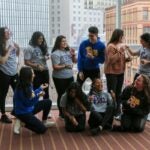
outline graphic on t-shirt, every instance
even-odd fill
[[[90,53],[95,57],[99,56],[98,55],[98,50],[94,49],[91,49],[93,48],[89,46],[87,47],[86,48],[87,53]]]
[[[62,55],[64,56],[60,56],[62,57],[60,58],[62,62],[66,64],[67,63],[68,64],[72,64],[72,60],[70,55]]]
[[[99,96],[94,96],[93,104],[94,102],[94,104],[98,104],[107,103],[107,99],[106,98],[102,96],[103,97]]]
[[[133,107],[141,105],[140,104],[140,99],[136,98],[135,96],[131,96],[129,102],[130,100],[130,105],[134,106]]]

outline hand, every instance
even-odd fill
[[[45,69],[44,66],[40,65],[38,65],[38,70],[43,71]]]
[[[110,93],[113,100],[116,100],[116,95],[112,89],[110,92]]]
[[[43,84],[40,86],[42,89],[43,90],[47,88],[48,88],[48,84],[46,83],[44,84]]]
[[[38,96],[41,97],[43,97],[45,94],[45,92],[43,91],[41,91]]]
[[[149,62],[149,61],[145,59],[141,59],[141,64],[144,65],[148,64]]]
[[[73,67],[73,65],[65,65],[65,68],[72,69]]]
[[[133,108],[137,107],[136,106],[136,104],[132,103],[130,103],[130,107]]]
[[[79,72],[79,78],[83,81],[84,80],[84,76],[83,72]]]
[[[71,48],[70,51],[71,56],[74,57],[75,55],[75,49]]]
[[[92,95],[88,97],[88,100],[91,102],[93,102],[94,98],[94,95]]]
[[[88,52],[87,55],[87,57],[93,59],[94,57],[92,53]]]
[[[74,126],[78,126],[78,123],[75,117],[73,116],[71,116],[70,119]]]

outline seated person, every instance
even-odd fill
[[[68,88],[66,92],[61,98],[60,105],[62,108],[64,114],[65,124],[66,131],[71,132],[79,132],[84,130],[85,129],[86,117],[86,112],[89,106],[90,106],[87,99],[87,96],[83,93],[81,88],[79,84],[75,82],[73,82]]]
[[[94,135],[98,134],[105,128],[110,128],[112,127],[112,123],[114,110],[114,102],[110,94],[103,91],[103,85],[102,81],[98,78],[96,78],[92,83],[91,92],[90,90],[89,97],[89,101],[90,101],[92,106],[91,107],[91,111],[90,116],[88,121],[91,131],[92,135]]]
[[[44,89],[48,87],[48,84],[41,85],[39,88],[34,91],[33,90],[32,82],[33,82],[34,77],[34,73],[31,67],[22,67],[20,71],[19,77],[19,81],[15,91],[13,99],[14,101],[14,109],[13,111],[16,117],[17,117],[17,121],[15,123],[14,127],[14,131],[17,135],[18,134],[20,133],[20,125],[19,120],[25,124],[25,127],[39,134],[45,133],[45,132],[48,126],[49,127],[55,125],[55,124],[56,123],[47,121],[48,115],[50,111],[51,107],[52,101],[48,99],[46,99],[39,101],[39,97],[44,95]],[[37,118],[33,115],[41,111],[43,111],[42,122]]]
[[[148,77],[148,76],[142,74],[137,77],[137,78],[131,86],[127,86],[123,91],[121,95],[121,99],[123,107],[123,113],[121,117],[121,126],[114,126],[113,129],[115,131],[127,131],[138,132],[142,132],[144,129],[148,114],[150,111],[150,80]]]

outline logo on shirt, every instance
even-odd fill
[[[98,104],[107,103],[107,99],[105,97],[95,96],[94,97],[93,103],[96,104]]]
[[[98,50],[94,49],[91,48],[93,47],[88,46],[90,47],[86,47],[87,54],[88,53],[90,53],[95,57],[99,56],[98,55]]]

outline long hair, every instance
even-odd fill
[[[38,31],[34,32],[32,36],[30,42],[29,40],[29,45],[30,45],[34,47],[39,46],[41,50],[43,55],[45,56],[46,55],[48,51],[48,47],[44,36],[42,32]],[[43,37],[43,41],[41,45],[38,45],[38,41],[39,37],[43,36],[41,37]]]
[[[141,35],[140,38],[146,42],[147,43],[148,43],[150,49],[150,33],[145,33]]]
[[[5,35],[5,31],[6,27],[1,27],[0,30],[0,54],[3,56],[7,55],[6,54],[6,46]]]
[[[113,43],[118,43],[120,39],[120,38],[124,36],[124,34],[123,30],[119,29],[115,29],[113,32],[109,42],[108,43],[108,44]]]
[[[143,74],[140,74],[140,77],[141,75],[143,79],[144,89],[143,90],[144,94],[146,97],[147,102],[150,104],[150,80],[148,76]],[[133,88],[132,93],[136,93],[137,92],[135,88]],[[132,86],[133,86],[133,85],[132,84]]]
[[[32,68],[30,67],[22,67],[20,71],[18,84],[17,85],[17,89],[23,90],[23,92],[25,96],[25,97],[30,98],[31,98],[32,93],[31,89],[32,81],[32,76],[33,72],[32,74]]]
[[[66,37],[62,35],[58,36],[57,36],[54,46],[52,49],[52,54],[55,50],[60,49],[60,47],[62,39],[64,39],[65,38],[66,40]]]
[[[72,82],[66,91],[67,95],[67,104],[73,103],[72,102],[70,99],[70,98],[69,94],[71,90],[76,90],[76,98],[78,98],[82,103],[81,99],[82,101],[82,99],[85,95],[82,90],[80,85],[78,85],[80,84],[76,82]]]

